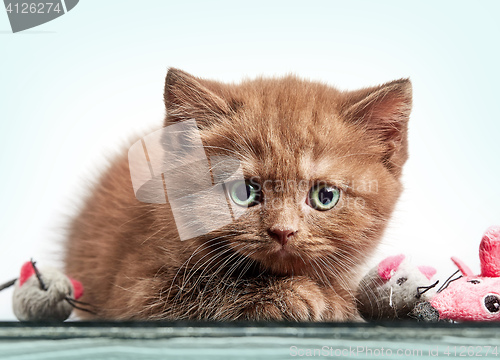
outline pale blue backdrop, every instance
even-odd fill
[[[0,219],[0,283],[16,276],[22,263],[32,257],[42,265],[59,265],[62,230],[84,194],[84,190],[106,162],[135,131],[145,131],[160,124],[164,114],[162,99],[164,77],[168,66],[179,67],[195,75],[226,81],[237,81],[245,77],[292,73],[348,89],[377,84],[401,77],[410,77],[414,87],[414,108],[411,119],[410,142],[411,157],[405,170],[404,180],[406,189],[375,261],[383,256],[403,252],[412,256],[414,262],[438,266],[441,278],[446,278],[454,269],[448,258],[453,255],[462,257],[474,271],[479,271],[478,246],[482,233],[489,225],[500,224],[499,156],[500,152],[498,103],[500,78],[499,21],[500,1],[318,1],[211,1],[162,1],[84,0],[65,16],[27,31],[12,35],[6,13],[0,10],[0,196],[2,207]],[[0,319],[13,319],[10,303],[11,290],[0,293]]]

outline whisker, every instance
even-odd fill
[[[84,308],[79,306],[74,303],[74,299],[73,299],[66,297],[63,299],[65,300],[74,308],[82,311],[87,312],[93,315],[97,316],[98,314],[95,312],[89,309]]]

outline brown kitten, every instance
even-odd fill
[[[342,92],[324,84],[302,80],[292,76],[275,79],[258,79],[231,85],[196,78],[177,69],[170,69],[167,75],[164,98],[167,112],[165,126],[187,119],[196,119],[207,156],[228,155],[239,158],[245,177],[258,193],[258,198],[241,217],[217,230],[187,241],[180,241],[169,204],[150,204],[141,202],[134,196],[128,162],[125,154],[114,162],[92,191],[79,215],[72,222],[67,243],[66,273],[84,283],[85,292],[82,301],[92,304],[99,317],[109,319],[177,319],[340,321],[358,318],[353,293],[359,277],[358,270],[377,245],[401,191],[400,175],[407,156],[407,124],[411,106],[411,83],[405,79],[358,91]],[[319,190],[322,202],[333,204],[335,195],[341,196],[331,209],[322,209],[317,202]],[[207,201],[206,213],[214,218]],[[80,317],[89,318],[91,314],[80,312]]]

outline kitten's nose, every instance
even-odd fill
[[[269,235],[277,241],[283,246],[295,235],[296,231],[290,228],[273,227],[268,230],[269,231]]]

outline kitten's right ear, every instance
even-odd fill
[[[215,122],[222,119],[231,112],[231,108],[228,103],[221,95],[221,85],[215,82],[211,82],[197,78],[187,73],[175,68],[170,68],[167,74],[165,83],[164,98],[167,114],[165,122],[165,126],[174,122],[191,119],[195,119],[200,128],[204,128],[209,126]]]
[[[408,122],[412,104],[412,86],[409,79],[400,79],[375,87],[345,93],[341,106],[341,115],[347,121],[363,129],[380,148],[383,163],[392,173],[400,175],[402,166],[407,158],[407,138]]]

